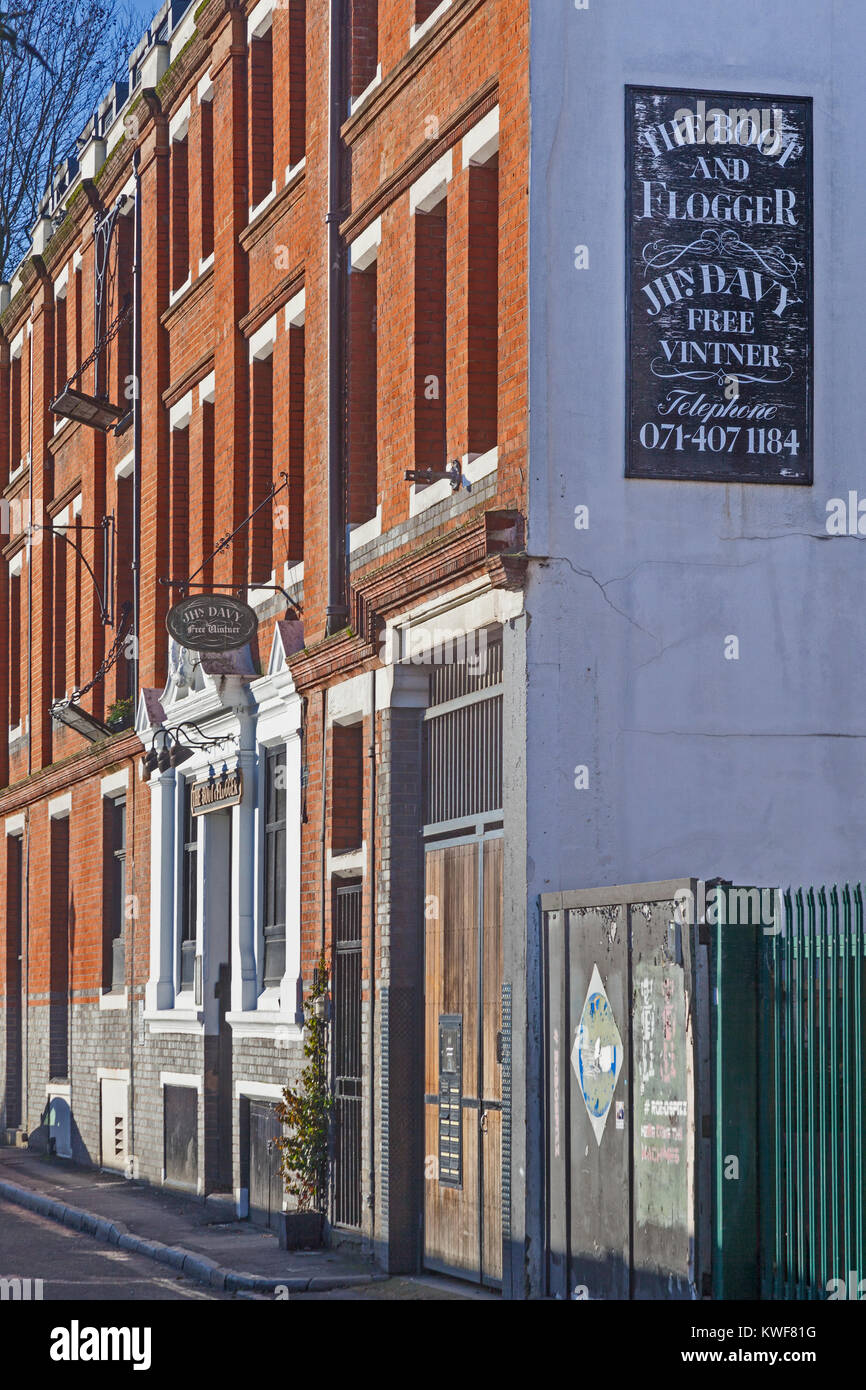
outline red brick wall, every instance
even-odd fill
[[[327,597],[328,502],[327,493],[327,0],[291,0],[273,10],[273,149],[256,174],[250,156],[268,143],[266,106],[245,31],[253,0],[235,8],[210,0],[194,40],[159,91],[136,106],[137,135],[130,133],[89,194],[79,198],[40,262],[27,268],[24,292],[0,318],[0,484],[28,449],[29,351],[26,323],[32,323],[34,363],[33,459],[35,496],[44,507],[81,494],[81,543],[90,565],[101,576],[101,536],[90,528],[112,509],[119,521],[117,599],[131,591],[123,547],[130,509],[114,470],[131,449],[131,435],[106,437],[72,424],[56,431],[47,407],[54,389],[56,335],[53,280],[69,266],[65,352],[70,369],[92,350],[94,196],[109,207],[131,175],[133,149],[138,146],[143,201],[140,683],[161,690],[166,676],[168,588],[158,580],[194,569],[285,468],[291,478],[286,511],[267,512],[199,576],[223,583],[266,578],[260,570],[304,559],[304,639],[309,648],[323,640]],[[528,0],[457,0],[410,54],[408,30],[433,8],[419,0],[351,0],[351,90],[359,95],[382,62],[383,82],[343,127],[348,169],[342,215],[350,237],[381,215],[382,237],[375,273],[353,275],[348,398],[349,521],[367,520],[381,501],[383,530],[410,518],[405,468],[472,452],[499,445],[496,507],[524,506],[526,477]],[[32,681],[27,690],[27,563],[19,585],[25,600],[15,634],[3,633],[14,670],[0,670],[0,816],[31,807],[32,991],[47,990],[47,908],[51,869],[47,799],[71,787],[76,988],[99,988],[102,968],[101,856],[87,851],[99,841],[102,809],[95,755],[75,732],[53,728],[47,712],[53,690],[92,678],[115,634],[101,624],[96,597],[81,563],[68,551],[64,634],[56,635],[52,541],[33,546]],[[319,948],[322,900],[321,680],[302,691],[307,698],[307,822],[303,829],[303,926],[306,973]],[[138,982],[147,976],[149,794],[132,771],[130,863],[141,905],[136,944]],[[428,156],[454,158],[447,196],[447,238],[442,213],[410,215],[409,188]],[[275,314],[271,459],[260,449],[268,418],[250,369],[249,338]],[[501,118],[498,168],[463,170],[459,138],[496,100]],[[188,246],[183,247],[181,186],[173,200],[168,122],[189,96],[187,150]],[[16,678],[24,711],[32,710],[32,740],[9,751],[4,727]],[[370,324],[375,280],[377,388],[373,402],[356,315]],[[82,700],[97,715],[124,690],[122,665]],[[186,432],[169,432],[169,408],[190,391],[193,415]],[[306,326],[287,330],[282,306],[304,288]],[[439,370],[447,389],[443,401],[425,401],[422,381]],[[327,798],[327,843],[341,814],[338,782]],[[250,228],[249,208],[276,180],[276,197]],[[0,620],[8,627],[8,566],[0,560]],[[214,372],[214,405],[199,402],[198,384]],[[9,368],[9,343],[24,328],[23,356]],[[213,102],[201,108],[196,89],[210,71]],[[284,172],[306,155],[306,168],[287,191]],[[170,289],[184,282],[191,266],[194,284],[170,307]],[[266,662],[273,619],[262,624],[258,649]],[[199,278],[199,261],[209,254],[211,207],[214,266]],[[80,379],[81,390],[93,390],[93,367]],[[369,782],[366,720],[362,777]],[[0,548],[8,560],[15,540],[3,535]],[[325,885],[325,922],[330,929],[330,888]],[[7,495],[25,495],[26,474]],[[367,667],[348,663],[339,678]],[[115,354],[115,380],[125,375]]]

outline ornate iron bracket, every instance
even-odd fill
[[[101,620],[105,626],[114,626],[111,579],[113,579],[115,543],[115,522],[113,513],[105,516],[98,525],[81,525],[79,529],[96,532],[102,531],[105,537],[103,548],[103,584],[101,589],[93,570],[81,547],[66,534],[67,528],[31,523],[30,529],[50,532],[55,538],[64,540],[78,555],[88,571],[99,600]]]

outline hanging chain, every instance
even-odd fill
[[[132,604],[128,601],[122,605],[117,634],[111,648],[95,674],[89,682],[82,687],[74,689],[69,698],[69,703],[78,703],[96,684],[100,683],[116,663],[120,656],[123,643],[127,634],[127,627],[132,615]]]
[[[77,370],[67,381],[65,389],[69,388],[73,382],[79,380],[88,367],[92,365],[117,335],[125,322],[131,315],[133,306],[131,297],[127,296],[128,302],[115,319],[87,359],[79,366]]]

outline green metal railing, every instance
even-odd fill
[[[836,1279],[835,1296],[850,1297],[851,1284],[866,1278],[864,1137],[864,1089],[863,1016],[866,949],[862,888],[776,892],[770,919],[739,924],[734,895],[746,891],[726,888],[726,908],[708,934],[713,1002],[714,1143],[713,1292],[715,1298],[825,1299]]]
[[[761,1297],[771,1299],[827,1298],[829,1281],[866,1278],[864,1242],[864,1120],[863,989],[866,954],[862,888],[785,892],[780,933],[764,935],[759,951],[759,1105]]]

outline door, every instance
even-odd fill
[[[276,1142],[281,1132],[274,1104],[251,1100],[249,1122],[249,1217],[251,1224],[276,1230],[283,1204],[283,1187],[280,1172],[280,1152]]]
[[[233,1069],[232,1030],[226,1021],[231,999],[231,965],[223,962],[219,969],[217,986],[218,994],[218,1036],[217,1047],[218,1069],[217,1120],[217,1170],[214,1191],[230,1192],[232,1188],[232,1131],[233,1111],[231,1094]]]
[[[164,1169],[166,1182],[196,1191],[198,1187],[198,1091],[195,1087],[178,1085],[165,1085],[163,1090],[164,1102]]]
[[[11,1129],[19,1128],[22,1120],[21,1104],[23,1089],[22,1017],[23,1011],[21,962],[22,958],[23,858],[23,836],[6,836],[7,870],[7,902],[5,970],[7,999],[6,1016],[5,1101],[5,1128]]]
[[[334,1034],[334,1221],[337,1226],[359,1227],[361,1218],[361,1108],[362,1100],[361,1055],[361,925],[362,889],[360,884],[339,885],[335,894],[334,1006],[335,1021]]]
[[[428,850],[426,855],[425,918],[425,1105],[424,1261],[427,1268],[459,1274],[481,1283],[499,1284],[502,1275],[501,1148],[502,839],[498,836]]]

